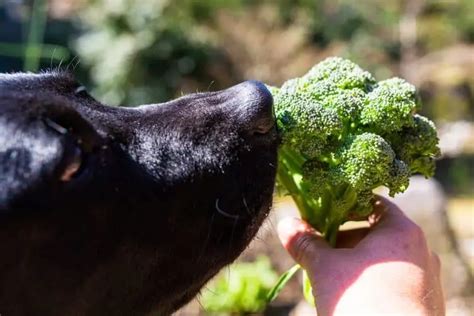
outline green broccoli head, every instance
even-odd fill
[[[413,115],[419,106],[416,90],[414,86],[399,78],[392,78],[378,83],[373,90],[368,93],[366,97],[366,101],[361,113],[360,123],[367,126],[371,130],[379,133],[396,131],[400,130],[404,127],[413,125]]]
[[[354,63],[348,60],[338,57],[331,57],[333,58],[328,58],[316,65],[303,77],[313,82],[318,82],[326,80],[341,89],[349,89],[358,88],[367,91],[376,82],[373,76],[368,72],[364,70]]]
[[[294,198],[306,219],[324,233],[333,234],[335,229],[346,220],[366,216],[372,209],[373,189],[382,185],[388,187],[391,195],[406,191],[410,175],[417,173],[432,177],[434,170],[434,160],[439,154],[437,133],[433,123],[426,118],[415,113],[421,106],[414,86],[399,78],[388,79],[377,83],[371,74],[350,61],[340,58],[328,58],[315,66],[304,76],[285,82],[280,89],[272,87],[277,125],[282,134],[283,144],[280,150],[279,178]]]
[[[408,175],[403,167],[406,166],[402,161],[396,159],[396,155],[388,142],[379,135],[371,133],[363,133],[351,137],[348,145],[343,146],[341,163],[337,166],[340,168],[345,181],[349,184],[357,191],[362,191],[382,185],[393,187],[394,191],[398,192],[404,190],[408,185]],[[394,187],[395,183],[400,187]]]

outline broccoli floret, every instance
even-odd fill
[[[370,86],[376,82],[373,76],[368,72],[364,70],[354,63],[348,60],[338,57],[332,57],[324,60],[312,68],[304,77],[312,81],[318,82],[323,80],[327,80],[332,83],[333,83],[340,89],[348,89],[359,88],[366,91]]]
[[[402,79],[398,78],[392,78],[378,83],[374,90],[368,93],[366,101],[361,114],[360,123],[368,126],[370,130],[377,132],[387,132],[398,131],[404,127],[413,125],[413,114],[419,106],[415,87]]]
[[[275,109],[278,120],[278,124],[282,132],[283,141],[295,148],[300,152],[310,156],[319,154],[321,149],[327,144],[330,136],[341,133],[342,128],[342,124],[336,111],[323,108],[321,104],[309,98],[305,95],[297,92],[293,93],[288,93],[282,92],[277,95],[278,103],[282,106]],[[316,141],[303,143],[300,140],[306,138],[310,138]],[[312,124],[312,122],[318,122],[318,124]]]
[[[417,114],[413,115],[413,124],[405,127],[399,132],[388,134],[386,138],[390,141],[393,147],[399,155],[401,160],[405,161],[408,165],[411,173],[421,174],[428,178],[433,176],[435,171],[435,160],[440,154],[438,143],[437,132],[434,123],[427,118]]]
[[[434,174],[434,160],[439,154],[437,133],[433,123],[426,118],[415,113],[421,106],[414,86],[399,78],[388,79],[377,83],[371,74],[350,61],[340,58],[328,58],[315,66],[304,76],[285,82],[281,88],[270,87],[274,99],[275,113],[278,127],[282,135],[283,144],[280,149],[278,179],[293,197],[300,210],[302,217],[324,234],[331,243],[335,243],[338,227],[348,220],[365,218],[372,210],[373,189],[382,185],[388,187],[392,196],[407,189],[410,175],[419,173],[428,177]]]

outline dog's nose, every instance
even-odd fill
[[[234,93],[233,97],[236,102],[236,109],[241,122],[244,122],[247,130],[251,134],[266,134],[274,127],[275,123],[273,112],[273,98],[270,92],[262,82],[249,80],[230,88]]]

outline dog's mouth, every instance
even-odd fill
[[[243,143],[239,144],[239,154],[237,166],[232,172],[236,181],[235,185],[241,188],[241,197],[232,203],[235,209],[240,209],[238,213],[227,211],[222,207],[217,208],[221,216],[230,220],[235,219],[239,213],[243,217],[250,214],[251,217],[259,215],[262,209],[268,210],[272,195],[277,165],[277,151],[280,140],[276,125],[273,106],[273,98],[270,92],[263,83],[256,81],[247,81],[217,93],[227,113],[230,113],[230,117],[238,126]],[[233,208],[230,204],[229,210]]]

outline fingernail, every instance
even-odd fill
[[[284,245],[288,244],[289,240],[297,233],[299,232],[303,232],[307,229],[306,226],[300,219],[291,217],[286,217],[288,218],[285,218],[279,222],[277,227],[278,235],[281,241]]]

